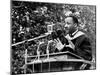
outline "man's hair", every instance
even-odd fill
[[[79,23],[77,18],[74,16],[68,16],[65,18],[72,17],[74,22],[75,23],[78,25],[78,23]]]

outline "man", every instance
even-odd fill
[[[65,50],[65,47],[70,47],[68,48],[73,49],[71,51],[82,57],[87,60],[91,60],[92,58],[92,51],[90,42],[88,36],[84,33],[78,29],[78,19],[76,17],[72,16],[67,16],[65,19],[65,30],[66,30],[68,34],[66,36],[65,35],[66,41],[67,39],[69,44],[64,43],[66,44],[62,44],[61,40],[58,38],[54,41],[57,43],[56,47],[57,49],[62,51]]]
[[[56,48],[60,51],[66,51],[67,50],[72,52],[78,55],[84,59],[87,60],[91,61],[92,59],[92,51],[90,42],[88,36],[84,33],[78,29],[78,19],[76,17],[72,16],[67,16],[65,19],[65,24],[66,22],[65,27],[65,29],[67,32],[68,33],[65,37],[68,43],[67,44],[65,43],[63,44],[61,40],[58,38],[55,40],[56,44]],[[81,67],[81,65],[84,66],[84,64],[75,64],[77,65],[73,65],[77,67],[74,69],[78,69],[80,65]],[[86,68],[85,66],[85,69],[89,69],[90,65],[86,65],[85,63]]]

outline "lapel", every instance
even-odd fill
[[[65,37],[66,38],[70,40],[72,40],[80,36],[84,35],[86,34],[81,31],[77,31],[73,36],[72,38],[68,33]]]

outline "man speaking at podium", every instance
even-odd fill
[[[65,19],[65,24],[64,28],[66,32],[67,30],[68,34],[65,36],[64,36],[66,39],[67,41],[68,42],[63,44],[61,40],[58,38],[55,40],[56,44],[56,48],[60,51],[66,51],[67,50],[72,52],[78,55],[84,59],[87,60],[91,61],[92,59],[92,50],[90,42],[88,36],[83,32],[78,29],[78,24],[79,26],[78,21],[78,19],[74,16],[67,16]]]

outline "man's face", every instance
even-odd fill
[[[66,31],[68,32],[73,29],[75,28],[75,23],[73,22],[73,18],[71,17],[67,17],[65,20],[65,26],[64,26]]]
[[[65,27],[64,25],[65,29],[69,29],[74,26],[74,23],[72,17],[67,17],[65,20]]]

